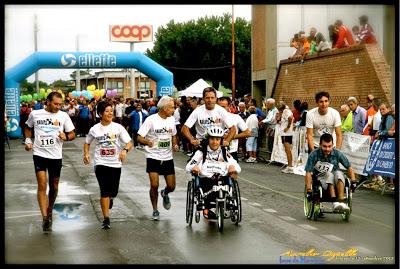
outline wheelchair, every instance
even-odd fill
[[[186,212],[186,223],[191,227],[194,211],[195,213],[195,220],[197,224],[200,220],[200,214],[204,209],[208,209],[210,215],[209,219],[213,219],[212,215],[216,216],[213,218],[217,220],[219,232],[222,232],[224,227],[224,219],[229,219],[236,225],[238,225],[242,218],[242,212],[239,185],[236,179],[234,180],[228,176],[224,177],[219,175],[215,175],[211,178],[201,178],[193,174],[193,178],[188,182],[187,187]],[[213,212],[215,209],[215,214]]]
[[[333,202],[330,197],[329,189],[325,190],[322,187],[321,183],[318,179],[313,176],[312,179],[312,195],[311,200],[307,199],[307,192],[305,186],[304,195],[304,214],[307,219],[312,219],[316,222],[323,213],[341,214],[343,220],[347,222],[349,221],[352,210],[352,196],[351,179],[346,176],[345,179],[344,193],[345,193],[345,202],[350,209],[347,213],[346,211],[340,212],[333,212]]]

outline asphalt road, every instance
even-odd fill
[[[304,180],[302,176],[281,174],[279,165],[260,163],[252,164],[241,162],[242,172],[239,177],[243,213],[242,222],[237,226],[227,219],[222,233],[218,232],[216,223],[202,218],[199,223],[194,222],[190,228],[185,221],[186,183],[191,178],[184,170],[188,157],[181,152],[175,153],[174,158],[177,180],[175,191],[170,194],[172,208],[165,211],[159,198],[160,221],[151,221],[152,210],[149,197],[149,181],[145,169],[145,156],[142,150],[131,150],[123,167],[119,192],[111,212],[111,230],[100,230],[102,217],[99,201],[99,188],[91,165],[85,166],[82,161],[83,137],[64,144],[63,166],[54,214],[53,233],[43,233],[41,227],[42,222],[36,198],[36,184],[31,153],[25,152],[20,140],[11,140],[11,150],[5,149],[5,263],[10,264],[208,264],[268,264],[301,263],[395,264],[395,241],[398,235],[395,230],[397,194],[389,193],[382,195],[378,191],[359,189],[353,195],[353,211],[349,222],[344,222],[338,214],[326,214],[316,222],[305,218],[303,210],[303,200]],[[160,178],[160,191],[165,185],[165,180]]]

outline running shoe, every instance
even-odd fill
[[[282,173],[291,174],[293,174],[293,167],[289,167],[288,165],[285,169],[281,170]]]
[[[161,195],[163,199],[163,205],[166,210],[169,210],[171,206],[171,204],[168,194],[165,194],[165,189],[161,190]]]
[[[160,214],[158,210],[154,210],[156,211],[153,211],[153,212],[152,216],[153,220],[157,221],[155,220],[159,220],[159,216]]]
[[[52,230],[51,225],[51,220],[50,222],[49,218],[47,218],[43,220],[42,226],[43,232],[48,232]]]
[[[110,219],[108,218],[104,218],[102,225],[102,229],[109,229],[111,228],[110,223]]]

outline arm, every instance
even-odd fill
[[[336,147],[337,149],[341,149],[342,143],[342,135],[341,126],[337,126],[339,127],[335,127],[336,139]]]
[[[351,181],[355,181],[356,179],[355,178],[355,174],[353,169],[351,168],[353,167],[350,167],[347,169],[348,173],[349,177],[350,175]]]
[[[179,147],[177,139],[177,136],[175,135],[173,136],[172,137],[172,147],[175,152],[179,151]]]
[[[143,136],[139,135],[137,137],[138,142],[142,144],[148,145],[150,148],[154,146],[154,142],[150,140],[144,138]]]
[[[192,145],[197,146],[201,143],[200,142],[197,138],[194,138],[190,132],[190,130],[188,126],[184,125],[183,125],[181,129],[181,133],[189,140]]]
[[[311,172],[306,172],[305,179],[306,190],[307,192],[311,192],[312,190],[311,186],[312,176]]]
[[[85,143],[83,148],[84,154],[84,156],[83,161],[85,165],[89,164],[90,162],[90,156],[89,154],[90,144]]]
[[[236,128],[237,127],[233,126],[229,128],[229,132],[226,138],[225,140],[224,138],[223,145],[225,146],[229,146],[229,145],[231,141],[234,137],[236,134]]]
[[[119,159],[121,162],[124,161],[127,155],[128,151],[130,151],[132,149],[133,145],[132,141],[130,141],[125,145],[124,149],[120,152]]]
[[[198,150],[197,150],[195,154],[186,165],[186,171],[191,172],[198,175],[200,172],[203,155],[202,151]]]
[[[75,139],[75,133],[73,129],[72,131],[64,133],[65,132],[60,132],[59,137],[61,140],[66,141],[71,141]]]
[[[26,125],[25,130],[24,128],[25,138],[26,136],[25,143],[25,150],[28,151],[32,150],[33,143],[32,138],[32,128],[30,128],[30,127]]]
[[[245,138],[250,137],[251,133],[249,128],[247,128],[247,129],[238,134],[237,133],[234,137],[234,139]]]
[[[307,134],[306,134],[309,150],[309,152],[312,152],[314,149],[313,134],[313,128],[307,128]]]

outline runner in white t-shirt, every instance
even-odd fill
[[[278,118],[280,118],[279,123],[279,134],[280,134],[285,151],[288,163],[287,167],[281,170],[281,172],[286,173],[288,174],[293,173],[292,146],[293,134],[293,119],[294,119],[292,111],[287,107],[285,103],[281,103],[278,108]]]
[[[218,99],[218,105],[224,108],[228,113],[229,117],[230,117],[229,122],[232,122],[236,129],[236,132],[234,137],[229,146],[229,151],[234,159],[238,162],[238,151],[239,139],[242,138],[246,138],[250,136],[251,134],[250,130],[247,125],[245,121],[237,114],[231,113],[229,112],[229,108],[231,104],[231,102],[230,98],[226,97],[222,97]],[[229,130],[225,130],[226,132]],[[241,131],[239,134],[239,130]]]
[[[330,107],[329,106],[330,100],[330,96],[328,92],[322,92],[317,93],[315,97],[316,102],[318,107],[309,110],[306,116],[307,139],[309,150],[309,152],[313,152],[314,148],[318,147],[320,138],[323,133],[329,133],[333,136],[334,142],[334,146],[336,143],[336,148],[340,149],[342,145],[341,119],[338,111]]]
[[[228,128],[229,132],[225,139],[224,137],[223,146],[229,146],[229,145],[236,133],[236,129],[233,123],[229,121],[229,116],[227,111],[218,105],[216,105],[217,97],[216,89],[212,87],[208,87],[203,90],[203,99],[205,104],[198,107],[192,112],[182,128],[181,131],[185,137],[189,140],[192,145],[196,146],[200,145],[201,141],[205,136],[207,128],[216,125],[223,128],[223,129]],[[196,138],[194,138],[190,132],[190,128],[195,124],[196,132]]]
[[[26,122],[25,133],[25,150],[29,151],[33,149],[33,159],[38,185],[37,197],[40,209],[43,219],[42,227],[44,232],[51,231],[52,221],[52,212],[58,191],[58,187],[62,164],[62,149],[63,141],[69,141],[75,139],[74,126],[68,114],[60,110],[62,103],[62,97],[60,93],[56,92],[52,92],[47,97],[47,105],[45,109],[33,110],[30,114]],[[49,192],[47,196],[47,190],[47,186],[46,169],[49,174]],[[32,143],[32,129],[34,132],[34,140]]]
[[[93,126],[86,137],[85,143],[83,147],[84,155],[83,161],[85,165],[90,163],[90,157],[89,153],[90,145],[95,140],[94,161],[94,171],[100,187],[100,203],[104,219],[102,225],[103,229],[110,229],[109,209],[111,209],[113,205],[113,199],[117,196],[118,192],[121,172],[122,162],[133,145],[130,137],[127,131],[121,124],[113,122],[113,111],[112,104],[106,101],[100,101],[97,106],[97,111],[101,117],[101,121]],[[124,148],[121,142],[125,144]]]
[[[157,107],[159,112],[151,115],[147,118],[139,129],[138,134],[138,142],[145,145],[146,159],[146,171],[149,175],[150,183],[150,197],[153,209],[153,220],[159,220],[159,212],[157,208],[158,198],[159,175],[164,175],[166,186],[160,193],[163,198],[163,207],[168,210],[171,206],[170,200],[168,194],[174,191],[176,183],[175,177],[175,173],[172,150],[177,151],[179,150],[176,137],[177,133],[175,123],[175,118],[172,116],[174,112],[174,99],[168,96],[163,96],[158,102]]]

